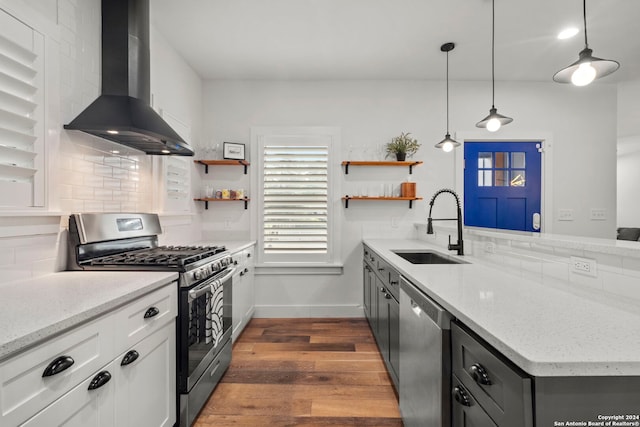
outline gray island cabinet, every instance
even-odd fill
[[[415,290],[443,306],[452,315],[450,348],[443,348],[443,358],[451,361],[446,374],[450,380],[449,396],[442,396],[451,415],[451,426],[502,427],[640,426],[640,376],[636,367],[640,362],[640,352],[632,351],[622,354],[609,348],[603,353],[597,350],[608,335],[634,337],[627,343],[632,349],[640,346],[640,336],[635,333],[640,317],[633,313],[616,314],[625,319],[616,330],[612,325],[621,320],[605,316],[592,302],[568,294],[574,304],[599,319],[606,331],[594,331],[587,316],[579,317],[581,312],[553,328],[548,327],[558,319],[531,315],[540,306],[529,311],[528,306],[547,302],[553,307],[567,305],[567,301],[555,289],[544,289],[544,294],[533,297],[520,284],[513,285],[513,278],[486,266],[473,265],[476,259],[465,257],[471,263],[455,267],[410,264],[394,254],[393,250],[406,249],[401,241],[371,240],[364,245],[364,308],[397,389],[403,388],[397,379],[403,358],[391,360],[392,335],[403,329],[401,324],[397,330],[381,311],[388,294],[394,302],[391,271],[409,278]],[[592,333],[579,335],[574,332],[583,324]],[[593,346],[593,351],[577,352],[576,345]],[[431,361],[424,359],[425,369]],[[491,327],[487,327],[486,319],[490,319]],[[513,294],[498,294],[498,290]],[[421,375],[417,367],[415,377]],[[501,285],[508,281],[509,287]]]

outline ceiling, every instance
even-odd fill
[[[491,0],[186,0],[152,0],[151,5],[152,20],[156,28],[196,71],[203,79],[286,79],[297,80],[352,79],[417,79],[440,80],[444,78],[446,55],[440,51],[441,44],[452,41],[457,46],[450,54],[450,79],[455,80],[489,80],[491,76]],[[550,81],[555,72],[576,60],[584,45],[581,0],[496,0],[496,47],[495,52],[496,80]],[[640,0],[588,0],[587,5],[588,40],[594,56],[620,61],[621,69],[601,81],[614,82],[640,79]],[[580,28],[580,33],[572,39],[561,41],[556,39],[557,33],[569,24]]]

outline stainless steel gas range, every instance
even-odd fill
[[[232,277],[235,271],[230,254],[224,246],[158,246],[158,235],[162,232],[158,216],[154,214],[136,213],[71,214],[69,221],[68,269],[73,270],[149,271],[175,271],[179,273],[178,287],[177,350],[177,401],[180,427],[186,427],[191,425],[231,362],[232,304]]]

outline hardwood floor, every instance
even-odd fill
[[[289,426],[401,427],[402,423],[394,391],[366,319],[253,319],[234,345],[232,364],[196,420],[193,427],[258,426],[281,427]]]

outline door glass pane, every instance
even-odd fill
[[[495,180],[494,185],[497,186],[508,186],[510,185],[509,180],[509,171],[507,170],[495,170]]]
[[[511,155],[511,166],[509,167],[514,168],[523,169],[526,167],[525,164],[525,157],[526,157],[524,152],[512,152]]]
[[[509,154],[511,153],[505,152],[496,152],[495,155],[495,168],[509,168]]]
[[[492,171],[490,170],[478,170],[478,186],[481,187],[488,187],[492,186]]]
[[[513,187],[523,187],[525,186],[526,176],[526,171],[524,170],[512,170],[511,173],[511,180],[510,185]]]
[[[488,168],[492,168],[492,153],[490,152],[481,152],[479,153],[478,154],[478,169]]]

